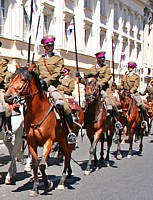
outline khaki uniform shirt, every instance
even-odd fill
[[[7,89],[9,87],[11,78],[12,77],[12,73],[8,71],[8,67],[6,62],[2,60],[0,60],[0,89]]]
[[[128,74],[128,71],[123,77],[121,81],[121,86],[118,86],[118,89],[122,89],[122,88],[126,90],[130,90],[130,93],[134,93],[138,92],[138,88],[140,85],[140,79],[139,75],[134,73],[131,75]]]
[[[62,69],[63,69],[64,63],[64,59],[61,57],[57,55],[53,55],[53,56],[47,58],[43,57],[40,58],[37,63],[36,70],[36,71],[39,75],[40,79],[42,79],[47,82],[47,86],[48,88],[51,84],[55,86],[56,87],[57,87],[59,78],[60,78]]]
[[[102,67],[100,67],[97,65],[90,68],[90,73],[95,75],[95,74],[99,73],[98,74],[97,82],[101,89],[105,91],[109,88],[109,83],[111,71],[110,72],[110,67],[104,64]]]
[[[75,83],[73,79],[74,78],[69,77],[65,77],[61,79],[60,80],[61,84],[57,86],[58,91],[62,91],[65,93],[63,94],[72,95],[72,91],[73,92],[75,87]]]

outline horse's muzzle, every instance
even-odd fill
[[[95,99],[93,95],[91,94],[86,94],[85,97],[87,103],[89,103],[93,101]]]

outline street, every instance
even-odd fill
[[[43,185],[40,173],[39,175],[40,179],[39,196],[34,198],[43,200],[47,199],[62,200],[121,200],[153,200],[153,172],[152,174],[153,166],[153,135],[147,136],[144,137],[144,149],[143,156],[138,156],[138,143],[133,144],[134,151],[133,152],[134,156],[130,159],[126,158],[128,147],[128,143],[120,145],[122,149],[123,159],[121,160],[116,160],[115,153],[117,146],[114,142],[111,149],[110,162],[110,167],[103,167],[100,169],[92,172],[91,175],[87,176],[84,175],[84,171],[89,157],[89,141],[86,135],[84,137],[82,142],[79,134],[78,142],[79,148],[73,151],[72,158],[71,162],[74,175],[73,180],[67,183],[65,189],[61,191],[57,189],[57,185],[60,177],[62,173],[63,167],[61,166],[55,165],[55,159],[56,155],[51,154],[50,163],[46,171],[49,179],[51,179],[54,183],[54,188],[46,194],[43,193]],[[33,172],[28,173],[24,172],[24,165],[18,162],[17,165],[18,171],[15,184],[13,185],[5,185],[4,181],[8,168],[9,156],[6,148],[1,141],[0,146],[0,173],[2,177],[0,181],[0,198],[3,198],[7,200],[21,199],[32,199],[28,195],[31,188],[33,184]],[[99,145],[98,143],[98,154],[99,152]],[[27,149],[24,153],[27,154]]]

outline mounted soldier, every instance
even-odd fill
[[[68,139],[68,143],[75,143],[76,139],[76,135],[73,132],[73,120],[69,106],[64,96],[63,92],[62,92],[55,88],[61,87],[60,86],[60,80],[59,80],[63,72],[64,64],[64,59],[56,54],[53,50],[54,50],[55,37],[52,35],[46,35],[41,41],[41,42],[43,45],[45,50],[45,54],[41,55],[43,56],[38,60],[36,68],[36,71],[39,75],[40,79],[41,79],[46,82],[47,86],[50,96],[54,99],[56,107],[58,105],[64,107],[64,116],[68,125],[69,132]]]
[[[109,66],[105,64],[105,53],[107,52],[101,51],[95,54],[97,63],[96,65],[91,67],[89,71],[89,74],[95,76],[97,76],[97,83],[99,86],[100,92],[102,97],[105,101],[106,102],[106,106],[108,114],[113,115],[116,121],[116,125],[120,127],[122,127],[120,122],[118,121],[119,117],[119,114],[118,109],[115,103],[115,99],[114,99],[112,90],[110,87],[109,82],[111,78],[111,73],[110,68]],[[85,81],[81,76],[80,78],[80,82],[85,83]],[[77,74],[77,76],[80,76],[80,74]]]
[[[139,75],[135,73],[135,68],[136,70],[137,64],[135,62],[131,61],[129,62],[128,63],[128,70],[123,77],[121,81],[121,85],[117,86],[117,89],[122,90],[129,91],[131,95],[135,100],[141,112],[143,120],[142,123],[143,125],[144,123],[147,128],[147,123],[146,108],[144,104],[142,99],[139,94],[138,89],[140,85],[140,79]]]

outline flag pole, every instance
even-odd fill
[[[73,18],[74,30],[74,38],[75,46],[75,50],[76,64],[76,71],[79,72],[78,63],[78,58],[77,49],[76,38],[76,34],[75,21],[74,15],[73,14]],[[77,77],[78,91],[79,105],[79,107],[81,103],[80,100],[80,91],[79,82],[79,78]]]
[[[30,65],[30,58],[31,44],[31,33],[30,35],[28,45],[28,59],[27,64]],[[31,6],[30,19],[30,29],[29,29],[31,32],[32,20],[33,6],[33,0],[31,0]]]

